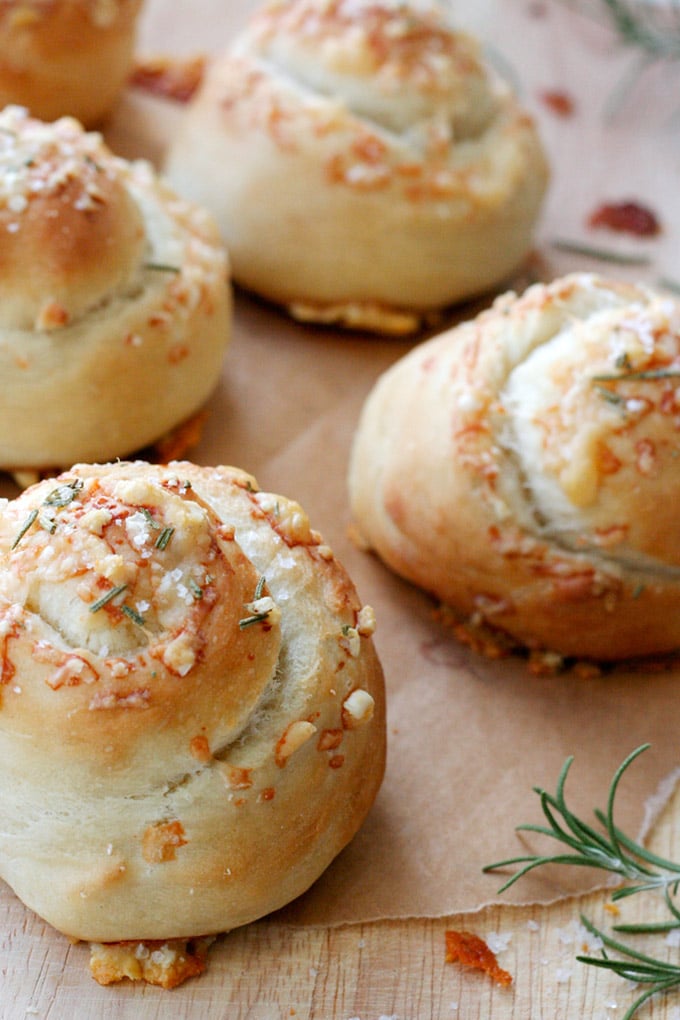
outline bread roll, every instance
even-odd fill
[[[38,119],[53,120],[64,115],[71,115],[90,127],[99,123],[112,108],[127,79],[132,63],[137,19],[142,0],[3,0],[0,4],[0,107],[10,104],[25,105]]]
[[[203,211],[176,197],[145,162],[130,163],[112,155],[97,133],[87,133],[70,117],[49,125],[28,116],[22,108],[8,107],[0,114],[0,468],[13,469],[65,467],[79,460],[112,459],[142,448],[198,410],[218,381],[231,324],[231,301],[227,256],[214,224]]]
[[[494,627],[523,645],[579,657],[607,660],[674,651],[680,647],[680,531],[676,525],[680,486],[680,303],[643,286],[608,281],[590,274],[574,274],[547,285],[533,285],[520,298],[509,292],[480,316],[417,347],[384,374],[366,401],[355,439],[349,479],[354,518],[365,539],[392,569],[466,616]]]
[[[534,125],[507,89],[483,64],[476,41],[450,27],[441,6],[386,0],[275,0],[261,9],[223,57],[214,61],[171,146],[166,170],[176,190],[206,205],[215,215],[233,259],[234,277],[242,286],[284,306],[298,318],[391,333],[413,330],[432,312],[493,287],[506,278],[526,256],[546,185],[546,162]]]
[[[176,462],[166,467],[124,462],[113,465],[79,465],[55,479],[43,481],[3,506],[0,521],[1,714],[0,873],[26,905],[67,936],[100,942],[191,937],[229,930],[280,907],[307,888],[354,835],[374,799],[384,771],[383,675],[371,640],[373,613],[361,604],[345,572],[296,502],[258,490],[254,478],[236,469]]]

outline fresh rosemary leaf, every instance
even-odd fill
[[[501,889],[507,889],[530,870],[548,863],[589,866],[617,874],[626,879],[648,882],[653,881],[655,887],[677,880],[677,867],[669,862],[657,862],[666,866],[667,871],[675,870],[675,874],[669,877],[656,876],[644,863],[645,850],[632,841],[624,840],[613,822],[614,799],[622,775],[636,757],[650,745],[643,745],[628,756],[616,772],[610,788],[607,813],[594,812],[603,829],[602,833],[578,817],[568,807],[565,795],[565,783],[574,758],[569,757],[561,769],[555,796],[540,788],[535,788],[549,826],[527,824],[518,826],[517,831],[531,831],[551,838],[572,850],[573,854],[528,855],[495,863],[484,868],[486,872],[517,864],[523,864],[522,869],[511,877]],[[630,853],[623,849],[626,843]]]
[[[596,957],[577,955],[576,960],[585,964],[606,969],[615,973],[623,979],[639,984],[650,986],[633,1002],[621,1020],[631,1020],[643,1004],[654,995],[680,986],[680,967],[633,950],[627,945],[610,937],[582,915],[581,920],[586,929],[603,942],[602,957]],[[623,958],[612,958],[607,954],[607,949],[616,951]]]
[[[678,920],[672,921],[653,923],[625,923],[617,924],[612,926],[613,930],[625,934],[665,934],[678,928]]]

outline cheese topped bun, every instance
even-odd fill
[[[100,942],[187,939],[226,931],[274,910],[303,892],[352,838],[372,804],[384,773],[384,681],[372,641],[374,613],[360,603],[353,585],[300,506],[285,497],[259,491],[254,478],[236,469],[176,462],[164,467],[121,462],[111,465],[80,465],[3,503],[0,516],[0,750],[3,762],[0,802],[0,873],[26,905],[69,937]]]
[[[440,5],[381,0],[274,0],[259,10],[225,55],[213,63],[172,144],[166,170],[176,190],[204,203],[214,213],[232,255],[235,279],[246,288],[283,305],[299,318],[395,333],[413,330],[431,312],[492,288],[509,275],[526,256],[546,185],[546,162],[533,123],[508,90],[484,65],[477,41],[451,27]]]
[[[0,0],[0,107],[15,103],[29,108],[33,115],[45,120],[52,120],[65,115],[73,116],[89,126],[96,125],[109,113],[124,86],[132,65],[137,19],[143,0]]]
[[[350,474],[352,510],[365,539],[394,570],[465,615],[494,626],[522,644],[574,656],[608,660],[677,650],[680,646],[680,534],[676,521],[680,484],[680,302],[643,286],[613,282],[588,274],[577,274],[529,288],[521,297],[507,293],[479,317],[420,345],[383,375],[368,398],[356,436]]]
[[[158,178],[149,164],[115,158],[97,133],[88,133],[71,117],[48,124],[30,117],[22,108],[8,107],[0,113],[0,468],[15,470],[66,466],[78,460],[108,459],[128,454],[154,441],[198,410],[218,381],[231,326],[231,300],[227,256],[214,224],[202,210],[179,198]]]

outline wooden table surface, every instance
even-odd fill
[[[208,973],[171,992],[130,984],[101,989],[88,975],[88,946],[71,944],[37,919],[6,888],[0,897],[0,1020],[19,1020],[33,1016],[48,1020],[97,1020],[199,1017],[209,1020],[281,1020],[292,1017],[302,1020],[531,1020],[620,1020],[634,999],[636,991],[620,979],[574,961],[584,947],[584,932],[579,923],[581,913],[605,928],[613,919],[606,891],[541,906],[496,905],[461,915],[381,921],[334,928],[296,927],[269,918],[220,938],[211,951]],[[227,35],[241,22],[252,0],[147,0],[139,42],[144,51],[189,53],[219,47],[221,30]],[[499,948],[497,961],[514,977],[510,987],[499,987],[485,975],[445,962],[445,930],[471,930]],[[167,135],[161,108],[129,95],[110,127],[111,140],[130,144],[125,116],[133,109],[146,131],[143,156],[159,157]],[[677,123],[671,126],[672,109],[661,111],[653,104],[654,117],[666,117],[662,148],[645,158],[625,153],[634,166],[630,181],[655,192],[659,159],[680,166]],[[566,176],[558,164],[539,243],[545,251],[560,224],[564,203],[575,205],[587,186],[583,175]],[[674,794],[651,836],[654,847],[680,858],[680,798]],[[473,28],[494,25],[501,10],[501,0],[469,0],[455,5]],[[549,147],[558,149],[556,115],[537,106],[538,77],[528,72],[522,82],[529,102],[538,108]],[[559,89],[569,58],[558,33],[542,67],[551,67],[551,78],[544,74],[541,84]],[[669,275],[676,262],[678,231],[669,230],[655,250],[654,275]],[[680,994],[648,1004],[640,1016],[652,1020],[679,1020]],[[635,897],[626,905],[626,920],[655,917],[649,897]],[[541,17],[560,0],[536,3],[502,0],[526,16]],[[500,28],[494,46],[505,43],[516,66],[521,66],[523,40],[504,37]],[[641,83],[645,102],[664,81],[665,97],[680,80],[678,76]],[[675,959],[678,951],[657,936],[641,944]],[[589,154],[598,129],[593,126],[582,140],[583,152]],[[574,263],[555,255],[556,268],[573,268]],[[631,116],[641,118],[639,94]]]

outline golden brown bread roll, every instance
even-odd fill
[[[112,108],[127,79],[132,63],[137,19],[142,0],[1,0],[0,5],[0,105],[17,104],[28,108],[34,116],[48,121],[69,114],[90,127],[100,122]]]
[[[363,608],[347,575],[296,502],[258,490],[254,478],[236,469],[177,462],[165,467],[123,462],[112,465],[79,465],[55,479],[43,481],[2,506],[0,518],[0,641],[2,792],[0,796],[0,874],[31,909],[68,936],[100,942],[184,938],[225,931],[280,907],[307,888],[353,836],[375,797],[383,775],[385,734],[382,672],[371,639],[375,619],[369,607]]]
[[[175,195],[145,162],[128,162],[111,154],[98,134],[85,132],[76,120],[65,117],[49,125],[30,117],[19,107],[7,107],[0,115],[0,468],[13,470],[65,467],[78,460],[108,460],[142,448],[194,413],[202,405],[218,380],[231,326],[231,297],[226,251],[208,214]]]
[[[492,625],[522,644],[576,656],[607,660],[676,650],[680,645],[680,532],[676,524],[680,490],[680,303],[643,286],[612,282],[587,274],[574,274],[547,285],[534,285],[520,297],[508,293],[478,317],[417,347],[382,376],[366,402],[355,439],[349,479],[354,518],[365,540],[396,572],[474,620]]]
[[[262,8],[226,53],[211,66],[171,146],[166,170],[177,191],[201,202],[214,213],[232,256],[235,279],[246,288],[283,305],[298,318],[397,333],[415,329],[430,312],[493,287],[509,275],[526,256],[546,185],[546,162],[532,120],[483,64],[476,41],[450,27],[441,6],[382,0],[275,0]]]

